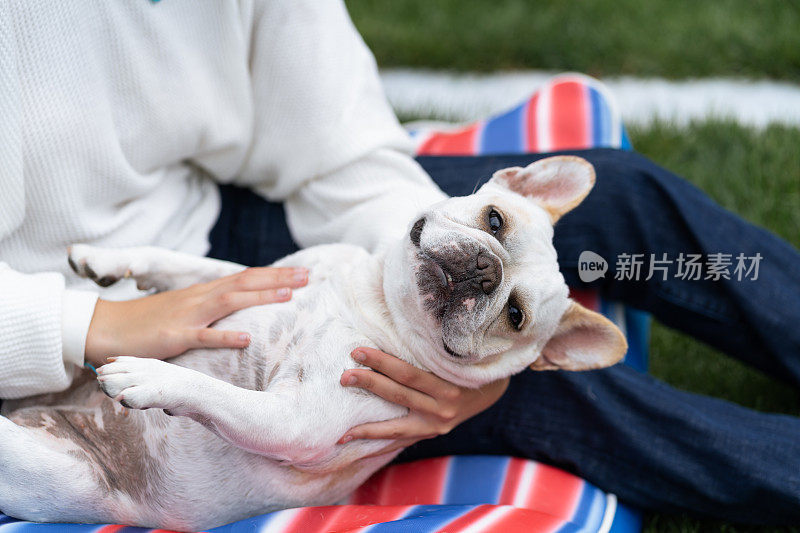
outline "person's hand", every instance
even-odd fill
[[[245,332],[210,329],[209,325],[238,310],[252,306],[286,301],[291,298],[291,289],[307,285],[308,271],[302,268],[263,268],[253,268],[209,282],[196,284],[184,289],[168,291],[129,301],[112,301],[98,300],[88,331],[85,347],[85,360],[97,366],[104,363],[107,356],[126,355],[164,359],[178,355],[191,348],[244,348],[250,343],[250,335]]]
[[[471,389],[457,386],[433,374],[419,369],[393,356],[374,349],[362,347],[354,350],[351,356],[357,361],[375,370],[353,369],[344,371],[339,382],[344,386],[359,387],[370,391],[386,400],[410,408],[407,416],[385,421],[363,424],[348,430],[337,443],[342,444],[355,439],[390,439],[396,441],[370,456],[381,455],[410,445],[421,440],[445,434],[462,422],[488,408],[500,398],[508,386],[508,378],[488,384],[478,389]]]

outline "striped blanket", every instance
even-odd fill
[[[461,533],[490,531],[503,533],[598,532],[628,533],[641,530],[640,515],[618,503],[613,494],[607,494],[578,477],[549,466],[524,459],[488,456],[462,456],[437,458],[390,466],[378,472],[352,495],[346,505],[289,509],[236,522],[212,530],[219,533],[260,532],[278,533],[373,532]],[[508,112],[474,124],[453,129],[412,131],[419,155],[471,155],[552,151],[601,147],[629,148],[629,143],[613,101],[599,82],[581,75],[564,75],[556,78],[523,103]],[[649,323],[648,315],[602,298],[597,292],[572,290],[571,296],[590,309],[602,312],[619,326],[628,337],[629,347],[626,363],[642,371],[646,370]],[[138,533],[152,530],[116,525],[39,524],[18,521],[0,514],[0,533]]]
[[[515,458],[488,456],[460,456],[429,459],[389,467],[379,472],[352,495],[347,505],[290,509],[248,519],[213,529],[215,533],[259,532],[274,533],[370,532],[375,533],[439,532],[458,533],[492,531],[506,533],[629,532],[639,530],[640,516],[618,504],[615,497],[568,473],[537,462]],[[118,525],[36,524],[16,521],[0,516],[0,533],[46,533],[50,532],[83,533],[107,533],[162,532]]]

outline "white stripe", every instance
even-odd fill
[[[542,152],[549,152],[552,145],[550,128],[551,116],[551,87],[547,87],[541,91],[538,99],[535,117],[536,117],[537,146],[535,151]]]
[[[494,523],[498,522],[508,514],[514,511],[514,507],[508,506],[503,506],[495,509],[477,521],[465,528],[460,530],[460,533],[483,533],[490,530],[489,529]]]
[[[591,490],[593,494],[589,511],[584,522],[584,529],[592,533],[596,533],[598,528],[602,522],[604,516],[606,505],[606,494],[600,490],[593,487],[587,487],[583,490]]]
[[[30,522],[26,522],[14,522],[0,525],[0,530],[4,533],[11,533],[15,531],[24,529],[27,526],[31,526]]]
[[[598,533],[608,533],[613,523],[616,512],[617,504],[617,500],[614,494],[609,493],[606,497],[607,502],[605,513],[602,521],[598,529]]]
[[[300,508],[296,508],[294,509],[288,509],[279,512],[276,517],[271,520],[264,526],[260,529],[260,533],[281,533],[302,509]]]
[[[654,78],[612,77],[602,79],[620,108],[612,111],[612,119],[620,116],[628,124],[648,124],[657,119],[685,125],[692,120],[702,120],[710,118],[731,118],[742,124],[761,128],[771,123],[800,125],[800,85],[785,82],[716,78],[681,81],[670,81]],[[403,114],[453,121],[472,121],[509,109],[527,98],[553,76],[553,72],[537,71],[523,71],[488,74],[456,74],[445,72],[408,69],[391,69],[380,72],[389,99],[397,111]],[[614,134],[619,136],[619,127],[613,127]]]
[[[612,304],[610,309],[612,316],[610,318],[617,326],[625,337],[627,338],[627,326],[625,314],[625,306],[620,303],[616,302]]]
[[[622,118],[617,100],[606,85],[603,83],[598,83],[592,78],[589,79],[592,80],[591,86],[597,90],[608,104],[610,116],[609,118],[610,136],[610,145],[614,147],[620,147],[622,142]]]
[[[513,506],[521,508],[526,508],[528,499],[530,494],[536,469],[536,463],[527,460],[519,480],[517,486],[513,502]]]

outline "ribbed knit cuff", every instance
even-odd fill
[[[65,290],[62,301],[62,349],[64,362],[74,364],[80,367],[84,365],[85,349],[86,338],[98,297],[98,293],[74,290]]]

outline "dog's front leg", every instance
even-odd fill
[[[80,244],[75,244],[68,251],[68,260],[71,267],[79,276],[92,279],[101,286],[108,286],[124,278],[131,278],[135,280],[139,289],[144,290],[154,288],[158,291],[181,289],[197,283],[206,282],[242,271],[245,267],[232,262],[200,257],[155,247],[103,248]]]
[[[292,462],[314,460],[314,451],[309,449],[293,414],[287,396],[263,391],[256,391],[240,388],[197,371],[158,360],[132,357],[117,357],[114,361],[98,369],[98,378],[101,387],[106,394],[126,407],[138,409],[160,408],[170,415],[188,417],[200,423],[225,440],[238,447],[254,453]]]

